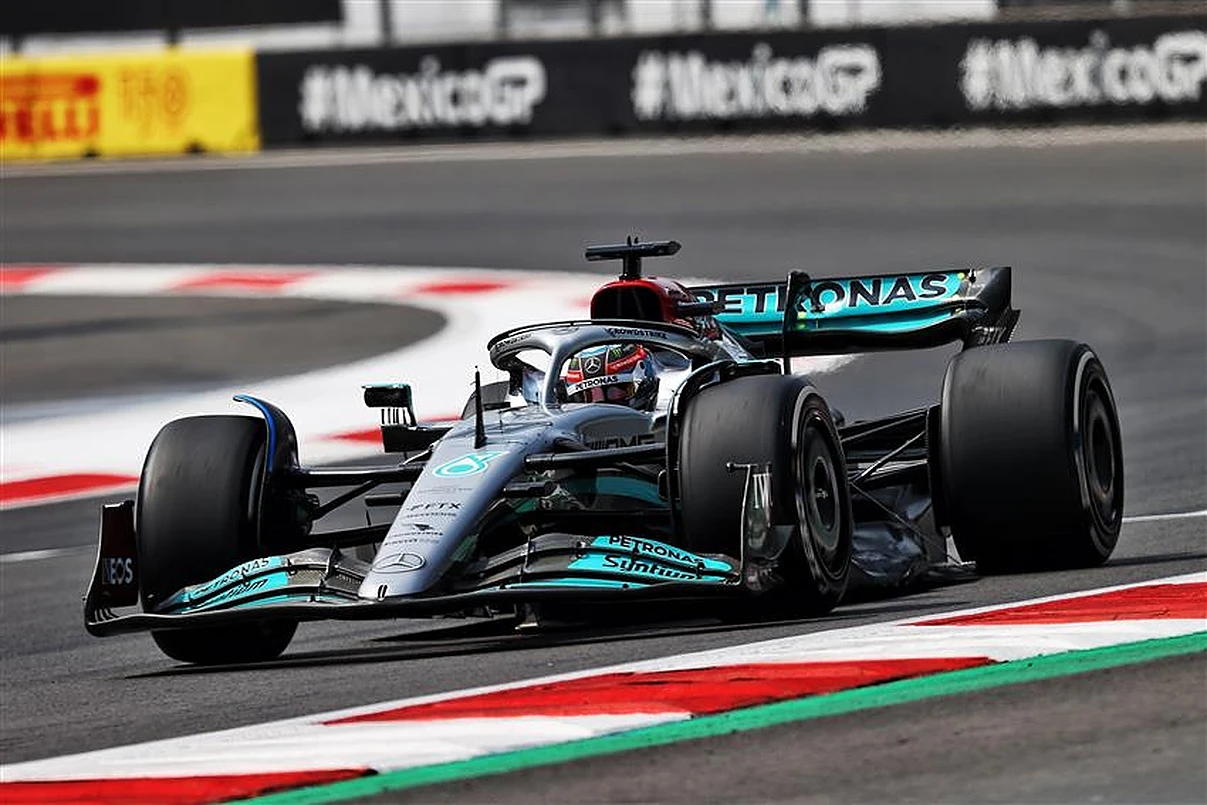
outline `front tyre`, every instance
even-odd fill
[[[823,398],[802,376],[766,375],[740,378],[705,388],[687,403],[682,422],[679,449],[680,513],[686,548],[699,553],[722,553],[733,557],[742,556],[741,535],[745,473],[726,471],[727,463],[770,465],[773,522],[791,526],[792,536],[778,563],[784,583],[781,589],[760,596],[751,615],[791,617],[825,614],[840,601],[849,575],[852,546],[851,506],[845,463],[833,417]]]
[[[259,524],[265,467],[266,426],[260,419],[238,416],[197,416],[168,422],[153,441],[142,470],[136,508],[136,535],[140,580],[140,596],[145,611],[152,612],[169,596],[187,585],[208,581],[244,561],[261,556]],[[251,662],[272,659],[284,652],[296,629],[296,621],[260,621],[204,628],[152,631],[152,637],[165,654],[179,661],[201,664]]]
[[[952,535],[962,558],[975,560],[981,572],[1098,566],[1108,560],[1117,542],[1123,515],[1123,461],[1118,417],[1110,385],[1102,363],[1088,346],[1067,340],[1040,340],[979,347],[957,354],[950,363],[943,384],[939,453],[940,469]]]

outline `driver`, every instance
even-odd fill
[[[654,410],[657,400],[659,382],[654,359],[647,349],[637,343],[594,346],[581,351],[569,359],[563,377],[568,402],[578,403],[605,402],[626,405],[641,410]]]

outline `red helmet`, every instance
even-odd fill
[[[566,385],[567,401],[576,403],[605,402],[627,405],[644,410],[652,410],[657,398],[658,380],[653,361],[648,350],[635,343],[592,346],[569,358],[563,378]]]

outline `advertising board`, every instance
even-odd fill
[[[259,149],[254,55],[248,50],[174,50],[158,52],[35,58],[5,58],[0,61],[0,159],[41,159],[92,156],[147,155],[192,152],[245,152]]]

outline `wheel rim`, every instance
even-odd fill
[[[833,481],[833,475],[828,462],[819,457],[813,463],[811,474],[812,478],[812,486],[811,505],[813,514],[826,532],[831,532],[837,520],[836,487]]]
[[[1119,458],[1116,443],[1116,431],[1101,390],[1095,383],[1087,391],[1085,403],[1085,415],[1081,440],[1082,456],[1090,505],[1095,518],[1106,528],[1111,529],[1118,520],[1121,512],[1118,480],[1120,476]]]
[[[799,507],[802,511],[806,533],[803,538],[811,543],[816,560],[828,574],[838,575],[841,569],[842,557],[843,508],[838,475],[829,441],[815,419],[811,417],[804,429]]]

